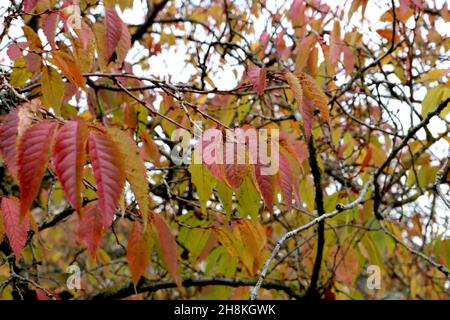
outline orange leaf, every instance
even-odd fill
[[[104,231],[103,224],[103,216],[97,201],[89,203],[84,209],[83,215],[81,217],[79,221],[79,225],[78,232],[79,238],[82,243],[87,249],[93,258],[96,256],[97,249],[100,243],[103,236]]]
[[[178,260],[177,245],[175,241],[174,237],[170,229],[167,224],[159,214],[153,214],[154,224],[161,248],[162,252],[163,259],[170,274],[178,286],[181,287],[182,285]]]
[[[7,236],[16,258],[16,262],[20,259],[20,254],[26,243],[27,235],[29,228],[29,221],[28,216],[20,222],[20,204],[18,199],[14,197],[1,197],[1,210],[3,217],[3,223],[5,230]]]
[[[18,153],[19,177],[21,208],[21,219],[25,216],[37,194],[49,160],[56,123],[44,120],[33,125],[25,131],[20,140]]]
[[[329,123],[330,119],[327,99],[321,88],[314,78],[309,75],[305,73],[301,73],[299,77],[303,90],[305,97],[313,102],[319,110],[322,118],[325,122]]]
[[[68,121],[59,131],[56,138],[53,155],[53,162],[56,169],[56,173],[66,196],[73,208],[81,215],[82,200],[81,193],[83,172],[83,168],[86,161],[86,157],[85,150],[88,133],[86,124],[82,120]]]
[[[66,53],[59,51],[52,51],[53,60],[56,65],[66,77],[69,81],[75,85],[80,88],[85,89],[85,80],[81,72],[81,69],[74,63],[72,58]]]
[[[132,230],[130,234],[128,239],[127,254],[127,258],[129,266],[131,271],[133,282],[136,285],[140,278],[144,273],[150,261],[150,254],[149,237],[147,232],[145,232],[143,225],[136,221],[133,225]]]
[[[286,151],[288,151],[297,162],[299,166],[301,166],[304,160],[308,159],[308,149],[304,141],[298,140],[289,134],[285,132],[281,132],[280,135],[280,145],[284,147]]]
[[[299,80],[295,75],[290,72],[286,72],[286,73],[285,77],[294,95],[294,96],[299,108],[301,108],[301,107],[303,100],[303,91]]]
[[[99,207],[103,217],[103,226],[106,228],[110,226],[113,220],[116,209],[118,207],[125,181],[125,174],[122,160],[117,147],[111,139],[106,133],[99,131],[89,131],[88,147],[97,188]]]
[[[157,145],[155,143],[145,129],[140,131],[141,138],[143,142],[143,145],[145,152],[153,161],[156,166],[160,166],[161,165],[160,161],[161,155]]]

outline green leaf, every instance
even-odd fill
[[[210,197],[213,189],[216,183],[216,179],[214,177],[204,165],[192,163],[189,167],[189,171],[191,175],[193,184],[196,186],[202,212],[206,215],[206,204]]]
[[[217,186],[217,192],[221,201],[225,211],[227,214],[227,219],[229,220],[232,213],[232,197],[233,193],[232,189],[227,186],[224,182],[220,181],[218,181]]]
[[[260,196],[252,182],[250,177],[246,177],[244,181],[240,187],[236,192],[236,198],[238,206],[237,205],[238,210],[243,217],[245,217],[248,215],[253,219],[257,220],[260,206]]]

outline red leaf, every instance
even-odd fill
[[[247,73],[254,88],[258,95],[263,95],[266,87],[266,70],[264,67],[260,68],[256,66],[251,66],[248,71]]]
[[[300,109],[305,133],[305,139],[308,144],[310,139],[311,135],[312,129],[313,116],[313,112],[311,103],[309,99],[303,99],[303,101]]]
[[[11,246],[16,258],[16,262],[20,259],[20,254],[26,243],[27,234],[29,229],[29,220],[27,216],[21,223],[20,218],[20,204],[17,198],[13,197],[1,197],[1,209],[3,217],[3,224],[8,238]]]
[[[40,288],[36,288],[36,296],[37,300],[61,300],[61,299],[58,294],[54,293],[53,291],[49,290],[48,289],[44,290]]]
[[[33,10],[37,3],[37,0],[24,0],[23,4],[24,10],[25,13],[29,13]]]
[[[294,1],[291,7],[290,14],[291,20],[294,21],[296,20],[300,12],[302,12],[303,14],[304,8],[304,0],[294,0]]]
[[[15,43],[13,43],[8,46],[7,53],[8,57],[13,61],[17,59],[22,56],[22,51],[20,47]]]
[[[17,177],[18,166],[17,165],[17,139],[19,120],[18,111],[17,109],[13,111],[6,115],[0,127],[0,151],[2,155],[4,161],[10,173],[13,177]]]
[[[354,68],[354,56],[352,52],[348,46],[344,45],[343,47],[344,61],[343,60],[344,67],[349,74],[353,72]]]
[[[140,277],[144,274],[146,269],[149,264],[150,259],[150,255],[149,240],[148,233],[146,233],[141,223],[135,222],[133,225],[132,230],[130,234],[128,239],[127,254],[127,259],[131,272],[134,285],[139,281]]]
[[[292,136],[285,132],[281,132],[280,135],[280,145],[282,145],[293,157],[297,162],[300,167],[305,159],[309,158],[308,157],[308,149],[304,141],[298,140],[296,139]]]
[[[274,42],[275,47],[277,51],[277,52],[282,59],[287,59],[289,56],[291,52],[291,48],[287,47],[284,39],[285,31],[283,30],[276,35]]]
[[[44,120],[33,125],[25,131],[20,140],[18,153],[19,177],[21,208],[21,219],[25,216],[38,192],[42,178],[43,178],[50,157],[50,153],[54,132],[56,127],[56,123]]]
[[[110,226],[113,220],[116,209],[119,203],[122,191],[125,181],[125,175],[122,161],[117,147],[107,134],[99,131],[91,131],[89,134],[88,147],[89,145],[89,153],[96,182],[99,201],[99,207],[103,216],[103,226],[106,228]]]
[[[262,49],[261,48],[261,52],[265,52],[269,41],[270,39],[270,35],[266,32],[265,31],[260,35],[259,40],[259,44]]]
[[[157,214],[153,214],[154,224],[159,241],[162,251],[163,259],[170,274],[175,281],[178,286],[182,286],[179,267],[178,260],[177,245],[173,236],[170,229],[164,220]]]
[[[119,41],[117,45],[117,53],[119,63],[124,61],[127,54],[131,47],[131,37],[130,33],[126,24],[122,22],[121,25],[122,25],[121,30],[121,36]]]
[[[274,197],[275,189],[275,175],[262,175],[261,170],[262,166],[258,164],[254,165],[255,176],[258,188],[263,198],[265,205],[270,212],[272,212],[273,208]]]
[[[79,238],[82,243],[87,249],[93,258],[96,256],[97,249],[102,239],[104,230],[103,225],[103,216],[101,211],[98,206],[98,202],[97,201],[91,202],[84,208],[84,212],[79,221],[79,227],[78,232]]]
[[[239,139],[237,143],[231,141],[224,144],[224,163],[223,168],[226,181],[230,187],[234,189],[238,189],[243,182],[246,176],[248,175],[250,167],[249,166],[249,162],[245,154],[239,155],[238,152],[242,154],[242,147],[245,141],[240,141],[238,136],[236,133],[236,138]],[[238,148],[238,144],[241,144]]]
[[[203,134],[199,140],[198,146],[198,150],[201,150],[201,161],[216,178],[227,183],[225,176],[223,165],[224,161],[224,150],[223,137],[221,133],[218,129],[210,129]]]
[[[60,129],[56,138],[53,155],[53,162],[55,166],[56,173],[66,196],[72,206],[76,210],[78,214],[81,214],[82,200],[81,194],[83,170],[86,159],[85,150],[88,133],[86,124],[81,120],[77,120],[75,121],[69,121]]]
[[[336,35],[332,34],[330,36],[331,40],[330,40],[329,59],[330,59],[329,62],[331,64],[335,64],[339,59],[341,53],[342,47],[341,43],[340,45],[340,40]]]
[[[295,182],[294,176],[294,172],[291,166],[291,162],[286,152],[280,147],[279,160],[279,165],[278,180],[282,195],[285,203],[288,209],[291,209],[292,203],[292,198],[293,186]]]
[[[122,21],[115,10],[116,9],[110,8],[106,8],[105,17],[106,42],[106,60],[108,61],[116,49],[118,44],[121,37],[122,29]]]
[[[59,18],[59,14],[56,12],[52,12],[52,13],[45,15],[42,16],[42,28],[43,32],[52,48],[53,50],[55,47],[55,39],[56,29],[58,22]]]

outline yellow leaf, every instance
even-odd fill
[[[434,69],[426,73],[419,77],[418,81],[421,82],[430,82],[437,81],[441,79],[447,73],[448,69]]]
[[[439,85],[439,86],[429,89],[427,93],[422,102],[422,110],[421,115],[424,116],[436,109],[440,102],[441,102],[450,96],[450,87],[443,85]],[[441,113],[444,117],[450,110],[450,106],[448,105]]]
[[[25,36],[29,43],[29,48],[32,50],[37,50],[42,48],[42,45],[39,37],[35,31],[30,27],[25,25],[25,26],[22,27],[22,31],[23,31]]]
[[[147,220],[148,208],[148,196],[149,190],[145,165],[144,164],[140,156],[139,150],[136,145],[133,139],[123,131],[117,128],[111,127],[107,129],[112,139],[117,146],[122,156],[126,161],[125,172],[126,178],[130,184],[144,219],[144,225]]]
[[[53,68],[49,66],[44,66],[42,70],[41,81],[41,89],[43,97],[43,103],[48,107],[52,107],[56,115],[60,115],[60,108],[63,100],[64,94],[64,83],[61,77],[57,71]]]
[[[20,58],[16,60],[15,59],[13,70],[10,76],[10,84],[16,87],[22,87],[31,76],[31,72],[27,69],[26,63],[23,57]]]
[[[294,94],[295,99],[298,105],[298,108],[301,109],[301,107],[303,100],[303,92],[299,79],[293,74],[291,72],[287,72],[285,77],[291,89]]]

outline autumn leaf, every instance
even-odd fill
[[[286,72],[285,77],[294,95],[296,101],[299,108],[300,109],[303,102],[303,91],[299,80],[295,75],[290,72]]]
[[[49,160],[56,123],[47,120],[43,120],[35,124],[26,130],[21,138],[18,149],[18,166],[21,208],[21,220],[26,215],[34,199],[38,193],[41,181],[44,175]]]
[[[216,179],[214,177],[209,171],[203,164],[199,164],[191,163],[188,169],[191,176],[192,183],[196,186],[198,198],[199,198],[201,209],[204,214],[206,214],[206,204],[210,197],[213,189],[216,183]]]
[[[129,31],[127,25],[122,22],[121,25],[121,34],[119,42],[118,42],[116,50],[117,54],[117,62],[122,62],[126,59],[127,54],[131,47],[131,36]]]
[[[327,104],[328,104],[327,99],[321,88],[314,78],[309,75],[305,73],[300,73],[299,78],[301,85],[303,89],[304,96],[308,99],[312,101],[319,110],[322,118],[326,123],[330,122],[329,110]]]
[[[260,196],[257,191],[251,179],[248,175],[243,181],[240,187],[236,191],[236,198],[238,206],[238,209],[241,215],[245,217],[249,215],[252,219],[257,220],[260,207]]]
[[[103,215],[97,201],[89,203],[83,210],[83,214],[79,220],[78,233],[79,238],[82,244],[86,247],[90,254],[92,258],[95,258],[98,247],[102,239],[104,231],[103,220],[104,220]]]
[[[20,215],[20,204],[18,199],[14,197],[0,197],[1,205],[1,211],[3,218],[3,223],[5,231],[10,243],[17,261],[18,262],[20,258],[20,254],[26,243],[27,235],[29,228],[29,220],[26,216],[21,222]]]
[[[29,13],[31,13],[34,8],[36,5],[38,1],[39,0],[24,0],[23,2],[24,12]]]
[[[43,96],[43,101],[46,106],[52,107],[56,115],[60,115],[60,109],[64,94],[64,83],[61,77],[57,71],[53,68],[49,66],[44,66],[42,70],[41,81],[41,88]]]
[[[167,224],[159,214],[153,213],[152,216],[156,233],[159,241],[162,252],[162,256],[165,263],[168,271],[178,286],[182,287],[180,272],[178,260],[177,245],[171,230]]]
[[[111,8],[105,8],[105,19],[106,41],[106,61],[108,61],[117,47],[121,38],[122,30],[122,21],[118,15],[115,9]]]
[[[283,131],[279,136],[280,141],[280,145],[296,160],[298,165],[301,166],[303,162],[307,159],[309,155],[308,148],[304,141],[295,139],[293,136]]]
[[[80,69],[74,62],[71,56],[66,53],[59,51],[53,50],[52,53],[53,60],[55,64],[61,71],[69,81],[79,88],[85,89],[85,79],[84,79]]]
[[[295,178],[294,170],[292,168],[292,161],[288,153],[280,146],[279,162],[278,183],[280,187],[284,202],[288,209],[292,208],[293,191],[293,187],[294,183],[298,183]]]
[[[59,20],[59,15],[57,12],[53,12],[42,16],[42,28],[43,32],[52,48],[54,50],[56,46],[55,41],[56,28]]]
[[[267,209],[271,212],[273,211],[273,206],[275,194],[275,190],[276,182],[275,175],[262,174],[261,169],[262,171],[262,166],[259,164],[255,164],[254,169],[255,177],[258,189],[262,196],[265,205]]]
[[[81,215],[82,201],[81,192],[82,188],[83,168],[86,161],[86,145],[88,133],[87,125],[81,120],[73,120],[66,123],[59,131],[56,137],[53,152],[53,163],[55,167],[57,175],[66,196],[73,208]]]
[[[127,258],[129,266],[131,271],[133,282],[136,286],[142,274],[143,276],[146,269],[150,262],[150,239],[142,224],[138,222],[134,222],[133,225],[132,230],[128,238],[127,254]]]
[[[143,147],[145,151],[145,152],[153,161],[156,166],[160,166],[161,164],[160,160],[161,156],[161,154],[156,144],[145,130],[141,130],[140,133],[141,138],[143,143]]]
[[[250,67],[247,73],[255,91],[256,91],[258,95],[263,95],[266,87],[266,70],[264,67],[260,68],[256,66],[251,66],[253,67]]]
[[[14,178],[18,175],[17,152],[17,139],[19,120],[18,111],[17,109],[7,114],[5,118],[4,118],[0,127],[0,149],[3,159],[3,160],[11,174]]]
[[[2,242],[5,234],[5,232],[3,220],[3,216],[1,208],[1,198],[0,201],[0,243]]]
[[[139,205],[139,208],[145,220],[147,219],[146,215],[148,211],[148,196],[149,191],[146,168],[140,156],[139,150],[134,141],[130,136],[120,129],[111,127],[112,128],[108,128],[108,133],[118,148],[122,159],[126,159],[127,164],[125,167],[125,174],[128,181]]]
[[[106,229],[111,225],[121,196],[125,181],[125,172],[122,157],[116,145],[106,133],[95,129],[89,131],[88,143],[88,147],[97,188],[99,208],[102,213],[103,220],[103,225]]]

